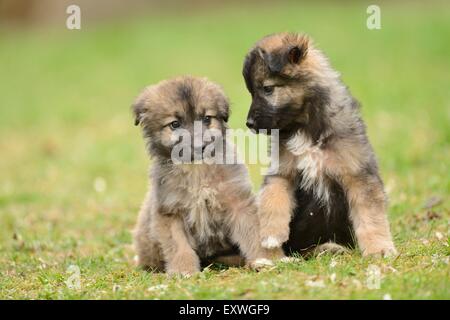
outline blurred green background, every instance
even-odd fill
[[[146,191],[148,161],[138,127],[134,127],[129,107],[137,94],[145,86],[176,75],[187,74],[206,76],[222,85],[232,104],[231,127],[243,127],[250,102],[241,74],[244,55],[257,39],[267,34],[282,31],[307,32],[328,56],[353,94],[361,103],[370,138],[377,153],[390,201],[390,214],[396,241],[403,243],[420,236],[406,223],[415,215],[424,213],[423,205],[431,196],[440,201],[439,215],[443,217],[442,231],[448,232],[449,203],[450,121],[450,6],[447,0],[422,3],[418,1],[377,2],[381,9],[381,30],[366,29],[367,7],[374,1],[342,2],[316,2],[234,1],[227,3],[200,1],[183,2],[131,1],[127,6],[119,2],[57,1],[3,1],[0,6],[0,90],[0,270],[13,276],[3,279],[3,297],[44,297],[36,266],[41,259],[67,264],[70,259],[80,260],[107,252],[114,258],[126,260],[133,254],[127,246],[131,240],[129,231],[133,226],[140,203]],[[81,8],[81,30],[68,30],[65,25],[67,3],[79,4]],[[31,278],[23,291],[19,290],[17,270],[28,272]],[[261,180],[259,170],[252,165],[251,174],[256,190]],[[64,268],[57,265],[52,272],[64,272]]]

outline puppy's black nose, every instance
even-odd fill
[[[246,125],[249,129],[253,129],[255,124],[254,119],[252,118],[248,118],[246,124]]]

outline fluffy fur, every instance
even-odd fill
[[[262,248],[257,240],[260,232],[255,201],[245,166],[241,164],[203,164],[174,163],[171,154],[176,142],[171,137],[174,132],[182,128],[193,134],[194,120],[202,123],[204,129],[215,129],[221,133],[220,138],[225,143],[226,137],[225,133],[229,110],[228,100],[219,86],[203,78],[180,77],[146,88],[133,105],[136,123],[141,125],[149,153],[153,160],[150,182],[150,189],[141,208],[134,234],[134,243],[137,254],[138,265],[148,269],[164,270],[170,274],[191,274],[200,270],[201,266],[215,261],[240,265],[244,261],[252,267],[258,267],[270,263],[273,253],[269,250]],[[206,142],[202,140],[200,149],[204,150]],[[176,121],[178,128],[173,128]]]
[[[321,244],[333,242],[352,247],[355,237],[364,255],[375,254],[391,255],[397,253],[392,241],[386,214],[386,199],[375,156],[367,137],[364,123],[359,114],[359,105],[342,82],[338,73],[333,70],[324,54],[315,48],[308,36],[288,33],[269,35],[257,42],[245,58],[243,73],[247,87],[253,97],[246,125],[253,129],[279,129],[281,138],[280,153],[280,168],[278,174],[266,177],[260,195],[259,215],[261,222],[261,241],[263,246],[270,248],[283,245],[285,253],[309,251]]]

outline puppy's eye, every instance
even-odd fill
[[[270,95],[272,94],[274,90],[274,86],[263,86],[263,90],[266,95]]]
[[[210,125],[211,121],[211,118],[213,117],[209,116],[204,116],[202,119],[203,123],[206,125]]]
[[[181,123],[178,121],[174,121],[169,124],[169,125],[172,130],[174,130],[180,127],[181,127]]]

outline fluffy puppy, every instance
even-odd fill
[[[359,112],[359,106],[321,51],[315,48],[307,36],[287,33],[281,33],[264,37],[250,50],[245,59],[243,70],[246,85],[253,98],[247,120],[247,126],[252,129],[279,129],[280,137],[279,171],[275,174],[266,176],[260,194],[259,214],[261,223],[261,242],[265,248],[283,248],[286,253],[307,251],[321,244],[336,243],[347,246],[353,246],[355,237],[363,255],[379,254],[391,255],[396,253],[386,214],[386,199],[375,156],[366,134],[365,126]]]
[[[141,125],[149,154],[153,159],[149,191],[142,206],[134,232],[134,243],[137,254],[137,264],[148,269],[164,270],[170,274],[182,274],[187,275],[200,271],[201,266],[216,261],[234,264],[244,260],[253,268],[270,263],[268,250],[262,248],[259,241],[259,225],[254,197],[246,168],[241,164],[221,164],[220,158],[223,153],[218,146],[227,146],[226,131],[229,112],[229,103],[220,87],[204,78],[178,77],[146,88],[137,98],[132,108],[135,116],[135,125]],[[214,131],[213,138],[206,139],[206,133]],[[188,134],[189,139],[184,136],[178,133]]]

